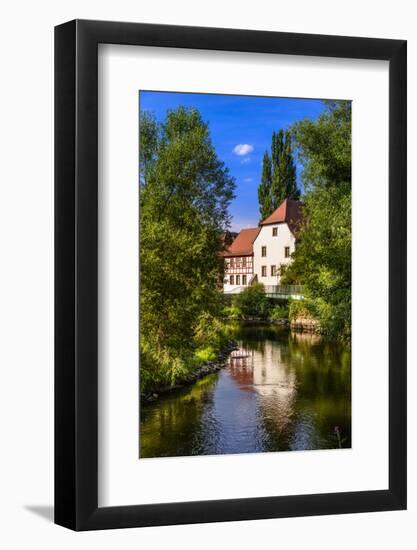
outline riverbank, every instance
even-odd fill
[[[320,328],[319,323],[315,319],[304,317],[298,317],[292,320],[285,318],[281,319],[248,317],[249,318],[237,317],[231,317],[227,318],[223,318],[222,321],[234,321],[257,325],[257,324],[281,326],[295,332],[307,332],[316,334],[320,334]]]
[[[231,340],[225,344],[214,360],[204,362],[193,371],[182,378],[178,379],[175,385],[156,388],[152,391],[141,394],[141,398],[144,403],[150,403],[158,399],[162,395],[195,383],[198,380],[210,374],[216,373],[226,366],[229,355],[234,350],[238,349],[238,344],[233,340]]]
[[[290,323],[288,319],[272,319],[268,318],[248,317],[225,317],[221,319],[224,322],[235,322],[253,324],[268,324],[279,325],[289,329]]]

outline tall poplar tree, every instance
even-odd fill
[[[263,159],[263,166],[261,183],[258,188],[258,195],[261,217],[263,219],[270,215],[279,205],[286,198],[299,199],[300,193],[296,181],[296,169],[293,157],[291,137],[290,131],[284,131],[281,129],[277,132],[273,132],[271,143],[271,156],[266,152]]]
[[[273,131],[271,147],[272,171],[272,183],[271,187],[272,209],[276,209],[279,204],[285,197],[285,190],[282,185],[282,160],[284,148],[284,138],[283,131],[281,128],[277,133]]]
[[[282,201],[286,198],[298,199],[300,194],[296,182],[296,169],[292,153],[291,132],[280,129],[277,134],[274,132],[272,138],[272,184],[271,188],[273,209],[276,209]]]
[[[292,142],[292,137],[291,132],[287,130],[285,133],[284,143],[283,164],[283,181],[285,185],[286,193],[286,198],[296,199],[298,200],[300,196],[300,192],[297,186],[296,179],[296,169],[295,164],[293,159]]]
[[[261,219],[265,219],[273,211],[272,196],[271,192],[272,178],[272,169],[271,160],[269,155],[267,151],[264,152],[261,182],[258,188],[258,195],[259,207]]]

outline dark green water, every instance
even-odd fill
[[[351,365],[349,349],[338,344],[325,342],[315,335],[292,333],[275,326],[238,324],[235,328],[239,350],[231,354],[226,368],[201,380],[196,384],[167,395],[141,408],[140,439],[140,458],[157,457],[319,449],[351,447]]]

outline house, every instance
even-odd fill
[[[254,243],[253,249],[254,255],[254,271],[258,277],[258,281],[267,286],[280,284],[280,266],[289,264],[291,261],[291,256],[295,249],[297,230],[301,221],[300,202],[292,199],[285,199],[273,213],[260,223],[260,230]]]
[[[266,286],[280,285],[280,267],[291,263],[291,256],[295,249],[297,232],[301,219],[300,202],[292,199],[285,199],[272,214],[260,223],[258,228],[243,229],[224,253],[225,263],[225,276],[223,288],[225,293],[237,293],[242,291],[244,287],[259,281]]]
[[[229,247],[223,253],[225,263],[224,270],[224,278],[223,291],[226,293],[233,293],[240,292],[245,287],[253,282],[254,272],[253,243],[261,228],[249,228],[247,229],[242,229]]]

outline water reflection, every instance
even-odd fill
[[[322,342],[317,335],[290,333],[274,326],[238,324],[233,328],[240,348],[229,356],[228,366],[217,374],[205,378],[193,386],[168,395],[153,403],[142,407],[140,433],[140,457],[240,453],[270,451],[338,448],[339,444],[335,432],[336,425],[341,432],[344,448],[351,445],[350,420],[350,351],[337,344]]]

